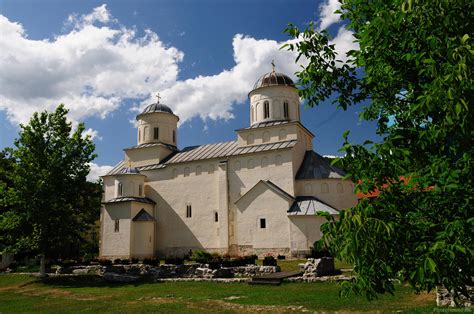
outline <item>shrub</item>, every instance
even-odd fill
[[[112,265],[112,261],[107,259],[101,259],[100,261],[99,259],[99,264],[102,266],[110,266]]]
[[[154,266],[158,266],[160,262],[158,259],[152,258],[146,258],[143,260],[143,264]]]
[[[279,260],[285,260],[286,258],[286,256],[284,255],[278,255],[277,258]]]
[[[131,261],[132,264],[137,264],[139,261],[139,259],[137,258],[132,258]]]
[[[165,259],[165,264],[169,264],[180,265],[184,264],[184,260],[183,258],[175,257],[169,257]]]
[[[206,251],[202,250],[194,250],[190,259],[198,263],[204,264],[208,264],[213,258],[213,255]]]
[[[321,245],[319,241],[316,241],[311,248],[310,258],[314,258],[331,257],[331,255],[327,247]]]
[[[126,265],[130,264],[130,260],[128,259],[122,259],[122,264],[124,265]]]
[[[263,260],[263,266],[277,266],[277,260],[272,256],[265,256]]]
[[[119,258],[115,259],[114,258],[113,264],[117,265],[118,264],[122,264],[122,260]]]

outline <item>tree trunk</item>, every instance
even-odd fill
[[[40,265],[39,276],[42,277],[46,277],[47,275],[46,276],[45,265],[45,254],[43,253],[41,254],[40,255]]]

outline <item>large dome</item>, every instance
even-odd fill
[[[278,73],[273,71],[268,73],[267,73],[260,77],[256,82],[253,87],[253,91],[254,90],[258,88],[272,86],[288,86],[295,87],[293,82],[287,75],[280,73]]]

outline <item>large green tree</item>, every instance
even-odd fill
[[[77,247],[83,236],[98,218],[101,191],[97,184],[87,182],[86,177],[90,170],[89,164],[95,157],[93,144],[89,137],[83,137],[84,125],[80,124],[73,132],[71,123],[67,121],[67,110],[61,105],[52,113],[35,113],[27,125],[21,125],[20,137],[14,142],[15,147],[10,150],[10,156],[3,156],[2,163],[11,168],[9,174],[3,182],[4,190],[3,196],[4,204],[0,213],[0,228],[2,228],[2,251],[12,251],[31,250],[41,253],[41,273],[44,274],[45,256],[71,252],[71,247]]]
[[[359,48],[349,52],[349,62],[338,61],[337,47],[330,44],[331,37],[326,31],[316,31],[312,25],[302,32],[292,24],[286,31],[297,40],[286,48],[299,52],[299,58],[307,58],[308,64],[298,73],[301,95],[311,107],[331,98],[343,110],[350,106],[360,106],[362,120],[376,121],[380,142],[350,143],[346,131],[343,149],[347,156],[338,161],[355,183],[357,192],[369,193],[378,190],[382,193],[377,197],[362,199],[354,208],[341,212],[340,221],[330,221],[324,227],[324,242],[336,256],[354,264],[355,281],[345,285],[346,290],[365,294],[372,299],[379,293],[394,292],[393,278],[399,278],[410,283],[418,290],[431,290],[437,285],[443,285],[457,294],[466,292],[465,287],[474,274],[473,255],[474,222],[473,213],[474,186],[473,181],[474,124],[473,109],[473,43],[472,36],[474,16],[473,2],[469,0],[433,0],[429,1],[405,0],[343,0],[341,8],[341,18],[353,33]]]

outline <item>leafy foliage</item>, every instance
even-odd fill
[[[61,105],[52,113],[44,112],[34,114],[28,125],[21,125],[21,131],[15,143],[15,148],[9,149],[1,157],[0,175],[2,180],[0,184],[2,191],[0,213],[0,251],[15,252],[31,251],[54,256],[68,256],[81,249],[81,244],[93,238],[90,228],[99,215],[101,192],[100,184],[86,182],[86,176],[89,171],[89,163],[95,158],[93,142],[87,137],[83,137],[84,125],[80,123],[73,133],[71,123],[66,120],[67,110]]]
[[[472,38],[473,2],[465,0],[448,1],[438,0],[428,1],[406,0],[384,1],[347,0],[342,2],[341,19],[348,22],[348,28],[353,31],[360,49],[348,52],[349,62],[339,61],[334,45],[329,45],[329,33],[316,31],[312,25],[303,32],[291,24],[286,32],[299,40],[287,47],[310,61],[298,74],[302,95],[311,107],[331,98],[343,109],[355,105],[362,106],[360,119],[377,122],[377,133],[383,138],[377,143],[354,144],[349,142],[349,132],[344,132],[345,141],[343,149],[347,156],[334,162],[347,171],[358,192],[380,191],[379,197],[362,199],[356,207],[341,212],[339,222],[327,217],[331,221],[323,226],[324,242],[337,257],[353,264],[356,280],[345,285],[345,292],[365,293],[368,298],[376,298],[377,293],[394,292],[393,278],[399,278],[410,283],[417,291],[433,289],[437,285],[443,285],[459,294],[466,293],[465,284],[470,282],[473,275],[473,243],[474,219],[472,214],[474,194],[472,155],[474,151],[473,110],[473,42]]]

